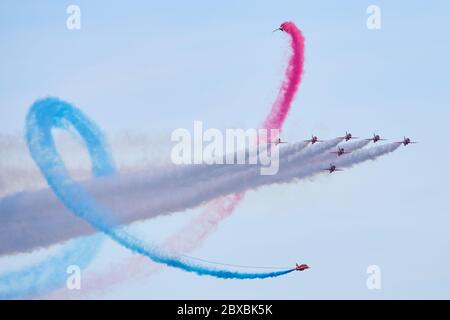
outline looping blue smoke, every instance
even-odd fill
[[[83,269],[87,267],[97,253],[101,243],[104,239],[103,235],[96,234],[85,238],[70,240],[58,253],[35,264],[22,268],[21,270],[8,272],[0,276],[0,299],[15,299],[19,298],[45,294],[60,287],[64,284],[68,277],[66,271],[68,266],[72,265],[76,265]]]
[[[77,264],[80,268],[85,268],[95,256],[103,239],[102,235],[96,235],[70,240],[58,253],[42,261],[17,271],[8,272],[0,276],[0,299],[12,299],[32,295],[43,294],[59,287],[65,282],[68,276],[66,270],[69,265]],[[54,97],[36,102],[32,108],[34,114],[32,122],[40,119],[43,130],[30,124],[30,116],[27,120],[27,142],[34,144],[51,139],[51,129],[55,127],[68,130],[71,125],[75,128],[85,143],[91,158],[93,175],[97,177],[115,174],[116,170],[107,145],[99,128],[80,111]],[[51,153],[41,155],[50,166],[50,158],[60,162],[53,167],[48,167],[50,174],[55,177],[59,176],[57,171],[64,167],[54,145],[48,147]]]
[[[62,203],[77,216],[85,220],[93,227],[109,236],[113,240],[132,251],[147,257],[156,262],[201,275],[208,275],[220,278],[249,279],[260,279],[279,276],[295,271],[293,269],[264,273],[245,273],[205,267],[201,265],[195,264],[180,257],[170,255],[146,244],[129,233],[119,227],[120,222],[111,218],[113,215],[111,211],[97,203],[86,191],[82,186],[71,178],[61,158],[56,149],[52,134],[52,128],[57,127],[67,128],[69,124],[81,135],[93,161],[93,171],[96,176],[108,175],[114,173],[114,166],[107,150],[101,132],[94,123],[85,117],[80,110],[68,103],[54,97],[36,101],[31,107],[26,118],[26,138],[30,153],[40,169],[50,187]]]

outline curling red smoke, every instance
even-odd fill
[[[275,128],[281,130],[297,91],[302,78],[304,62],[304,38],[301,32],[293,22],[285,22],[280,25],[280,30],[286,32],[290,37],[290,45],[292,51],[279,92],[270,112],[267,116],[263,124],[263,128],[270,130]],[[215,200],[196,218],[188,225],[167,240],[168,247],[176,252],[182,253],[195,249],[210,232],[215,229],[220,222],[231,214],[239,203],[244,197],[246,193],[237,193]],[[272,141],[278,137],[271,137]]]
[[[286,22],[280,25],[280,29],[289,34],[291,38],[291,44],[292,53],[285,74],[285,79],[282,81],[278,96],[273,105],[271,111],[267,116],[262,127],[270,130],[271,129],[279,129],[281,130],[288,113],[290,109],[299,85],[302,79],[304,60],[304,38],[301,32],[293,22]]]
[[[288,34],[290,38],[290,45],[292,52],[285,73],[285,77],[282,82],[276,99],[272,106],[271,110],[263,123],[262,127],[266,129],[277,129],[281,130],[297,91],[302,78],[304,62],[304,38],[301,32],[293,22],[285,22],[280,25],[281,30]],[[237,206],[244,197],[245,193],[241,192],[216,199],[210,203],[200,215],[195,218],[187,225],[166,240],[165,244],[166,248],[174,253],[187,253],[198,247],[202,242],[217,226],[222,220],[231,215]],[[103,289],[117,283],[125,275],[138,274],[146,270],[150,272],[158,270],[161,267],[152,268],[148,269],[148,261],[139,256],[137,256],[127,263],[101,276],[95,275],[88,281],[90,289]],[[49,296],[60,298],[66,295],[62,289]],[[277,137],[271,137],[272,140]],[[124,273],[123,270],[129,271]]]

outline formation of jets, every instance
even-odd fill
[[[341,171],[343,170],[338,168],[333,164],[331,162],[329,167],[321,170],[328,171],[330,174],[336,171]],[[368,141],[372,141],[375,143],[379,141],[383,141],[387,139],[381,139],[380,135],[374,133],[372,138],[366,139],[364,140]],[[305,140],[303,141],[311,144],[312,145],[318,142],[323,142],[323,140],[319,140],[317,136],[312,135],[311,139]],[[296,271],[303,271],[310,268],[307,264],[300,264],[300,265],[296,263],[295,268]],[[348,141],[352,139],[356,139],[359,137],[354,137],[351,133],[346,131],[345,136],[339,137],[338,138]],[[330,153],[335,153],[338,157],[350,152],[345,151],[344,147],[338,147],[338,150]],[[396,142],[402,144],[405,146],[412,143],[418,143],[409,139],[411,138],[404,137],[403,141]],[[276,145],[286,143],[279,138],[273,143]],[[274,32],[279,30],[284,32],[283,24],[278,28],[272,31]]]
[[[318,142],[323,142],[323,140],[319,140],[318,136],[312,135],[310,139],[303,141],[312,145]],[[372,141],[375,143],[381,141],[387,140],[380,137],[380,135],[374,133],[372,138],[366,139],[364,140],[368,141]],[[344,147],[337,147],[339,148],[335,151],[330,152],[337,155],[338,157],[351,152],[345,151]],[[352,139],[358,139],[358,137],[354,137],[351,133],[346,131],[345,135],[338,138],[348,141]],[[334,164],[330,164],[328,168],[321,169],[332,173],[336,171],[342,171],[342,169],[337,168]],[[415,141],[411,141],[411,138],[404,137],[403,141],[399,141],[396,143],[400,143],[405,146],[409,144],[418,143]],[[286,141],[282,141],[280,137],[277,140],[273,142],[276,145],[280,144],[287,143]],[[298,266],[298,268],[306,266],[307,269],[309,267],[305,265],[299,265],[301,266],[296,265],[296,271]],[[274,31],[280,30],[283,31],[282,26]]]

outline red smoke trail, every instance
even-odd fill
[[[292,53],[286,70],[285,77],[282,83],[276,100],[272,107],[271,111],[267,116],[263,124],[263,128],[269,129],[279,129],[281,130],[288,113],[290,109],[299,85],[302,79],[304,60],[304,38],[300,30],[291,22],[285,22],[280,27],[281,29],[289,34],[291,38],[291,45]]]
[[[191,222],[165,241],[165,247],[173,253],[181,254],[190,252],[197,248],[202,242],[218,225],[223,220],[232,214],[237,206],[244,197],[246,192],[242,192],[219,198],[209,203],[203,212],[191,221]],[[290,36],[290,44],[292,52],[285,73],[285,77],[282,82],[276,99],[262,126],[264,129],[277,129],[281,130],[290,108],[302,78],[304,61],[304,38],[301,32],[293,22],[285,22],[279,27]],[[148,260],[140,256],[133,256],[126,264],[122,264],[110,271],[100,275],[96,274],[90,277],[85,283],[84,289],[102,290],[113,285],[118,284],[121,278],[128,278],[133,275],[150,273],[161,269],[161,265],[154,268],[149,268]],[[63,288],[47,296],[46,298],[68,298],[72,295]],[[270,137],[272,140],[278,137]]]
[[[290,43],[292,51],[285,73],[285,78],[282,82],[279,92],[270,112],[267,116],[263,124],[263,128],[268,130],[275,129],[281,130],[290,108],[302,78],[304,62],[304,38],[301,32],[293,22],[284,22],[279,28],[290,36]],[[242,192],[223,197],[213,201],[199,216],[191,221],[191,223],[180,230],[173,236],[166,241],[168,248],[178,253],[183,253],[194,250],[210,232],[215,229],[222,220],[231,215],[239,203],[244,197],[246,193]],[[270,137],[271,141],[279,137]]]

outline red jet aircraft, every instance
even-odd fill
[[[273,142],[275,145],[282,144],[288,143],[286,142],[281,140],[281,138],[279,138],[274,142]]]
[[[323,140],[318,140],[318,137],[313,135],[311,139],[307,140],[304,140],[304,142],[307,142],[313,144],[317,142],[323,142]]]
[[[337,138],[345,139],[345,141],[349,141],[351,139],[356,139],[359,137],[353,137],[352,134],[346,131],[346,132],[345,136],[341,137],[339,137]]]
[[[397,143],[401,143],[405,146],[412,143],[418,143],[414,141],[409,140],[411,139],[410,138],[404,137],[404,140]]]
[[[367,139],[365,140],[369,141],[373,141],[375,143],[378,141],[383,141],[387,139],[384,139],[380,138],[380,135],[374,133],[373,136],[373,138]]]
[[[330,164],[330,167],[326,169],[322,169],[322,170],[329,171],[329,173],[333,173],[335,171],[342,171],[342,169],[340,169],[336,168],[336,166],[332,164]]]
[[[351,153],[346,151],[345,150],[343,147],[338,147],[338,151],[330,152],[333,153],[337,154],[337,156],[342,156],[340,155]]]

